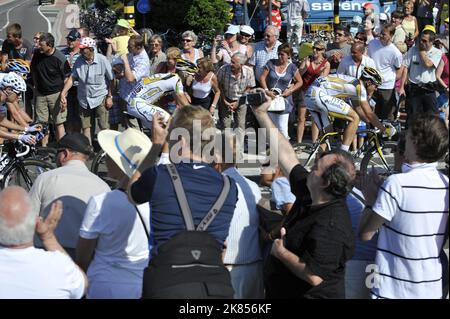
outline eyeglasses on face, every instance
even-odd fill
[[[265,38],[270,38],[274,36],[275,35],[265,34],[264,35]]]
[[[151,46],[156,46],[154,47],[159,46],[161,45],[158,43],[150,43]]]
[[[184,39],[181,41],[186,42],[191,42],[194,40],[190,39]]]
[[[345,36],[345,34],[343,33],[335,33],[335,36]]]
[[[323,48],[317,47],[313,47],[313,50],[321,51],[325,49]]]

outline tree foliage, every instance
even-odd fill
[[[213,29],[222,31],[224,27],[230,20],[230,13],[228,4],[222,0],[193,0],[190,8],[187,14],[186,19],[189,25],[195,30],[201,31]]]
[[[197,32],[213,29],[222,30],[225,25],[230,19],[228,5],[224,0],[151,0],[152,10],[149,14],[150,25],[153,29],[162,31],[169,28],[181,31],[191,29]]]

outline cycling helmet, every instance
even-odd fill
[[[9,72],[8,74],[4,76],[1,83],[0,82],[0,87],[3,88],[11,87],[14,92],[18,94],[21,92],[25,92],[27,89],[26,84],[22,77],[13,72]]]
[[[193,63],[187,60],[181,58],[177,58],[176,61],[176,68],[177,70],[185,72],[189,74],[194,74],[198,71],[198,67]]]
[[[380,86],[381,85],[383,81],[382,77],[378,71],[374,68],[365,66],[363,70],[361,76],[361,78],[368,79],[366,80],[371,80],[376,86]]]
[[[7,61],[7,65],[8,71],[13,72],[19,75],[24,79],[27,79],[30,73],[30,68],[27,62],[21,59],[10,59]]]

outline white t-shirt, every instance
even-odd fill
[[[0,299],[79,299],[84,295],[85,285],[84,277],[81,271],[74,263],[69,256],[57,251],[47,251],[33,247],[22,249],[12,249],[0,247]]]
[[[418,84],[422,84],[436,81],[436,70],[442,58],[442,51],[434,47],[427,51],[427,56],[433,63],[433,67],[426,67],[419,55],[419,50],[415,45],[405,54],[405,58],[403,63],[408,69],[408,74],[409,80],[413,83]]]
[[[355,62],[352,58],[351,56],[344,56],[339,65],[336,73],[339,74],[347,75],[352,77],[359,78],[360,77],[363,70],[365,66],[369,67],[376,68],[375,61],[374,63],[373,59],[367,56],[363,55],[362,60],[359,66],[357,66]]]
[[[92,296],[91,291],[95,289],[95,283],[107,283],[111,286],[118,284],[135,286],[140,295],[142,288],[143,269],[148,265],[149,257],[149,245],[143,225],[134,206],[129,201],[126,193],[119,190],[110,191],[92,197],[88,204],[84,218],[80,228],[80,237],[87,239],[98,239],[94,257],[88,269],[87,275],[90,282],[88,297],[117,297],[112,290],[109,296]],[[137,206],[145,222],[147,229],[149,229],[149,220],[150,216],[149,203]]]
[[[373,209],[376,213],[388,221],[380,229],[377,247],[376,263],[380,275],[376,278],[377,285],[372,289],[372,293],[375,298],[384,298],[433,299],[442,297],[442,267],[439,256],[444,243],[444,234],[448,220],[449,202],[449,182],[447,177],[437,171],[437,163],[425,163],[412,165],[402,169],[404,173],[391,175],[381,187]]]
[[[383,80],[382,84],[377,88],[382,89],[393,89],[395,86],[396,74],[396,70],[400,68],[402,64],[402,54],[393,43],[391,43],[385,47],[378,38],[373,40],[368,43],[368,54],[373,60],[375,62],[376,68],[382,76]]]

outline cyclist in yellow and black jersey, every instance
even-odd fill
[[[344,131],[343,139],[341,149],[348,151],[350,145],[356,133],[360,119],[368,123],[381,130],[382,133],[390,137],[395,134],[395,129],[392,125],[384,126],[373,111],[368,102],[370,98],[377,88],[382,82],[382,77],[375,68],[365,67],[359,79],[345,75],[337,74],[317,78],[305,93],[305,99],[306,105],[319,129],[323,130],[329,127],[330,123],[328,117],[330,115],[334,117],[345,119],[349,121]]]
[[[156,74],[149,77],[144,77],[128,89],[120,89],[119,92],[121,98],[127,102],[127,110],[129,114],[141,120],[144,127],[150,128],[153,116],[156,112],[161,115],[165,122],[169,120],[170,114],[158,106],[154,105],[162,96],[170,94],[174,95],[178,105],[183,106],[189,104],[184,93],[184,89],[180,77],[174,73],[163,73],[159,74]],[[117,60],[113,62],[113,71],[116,79],[121,79],[124,75],[123,62]]]

